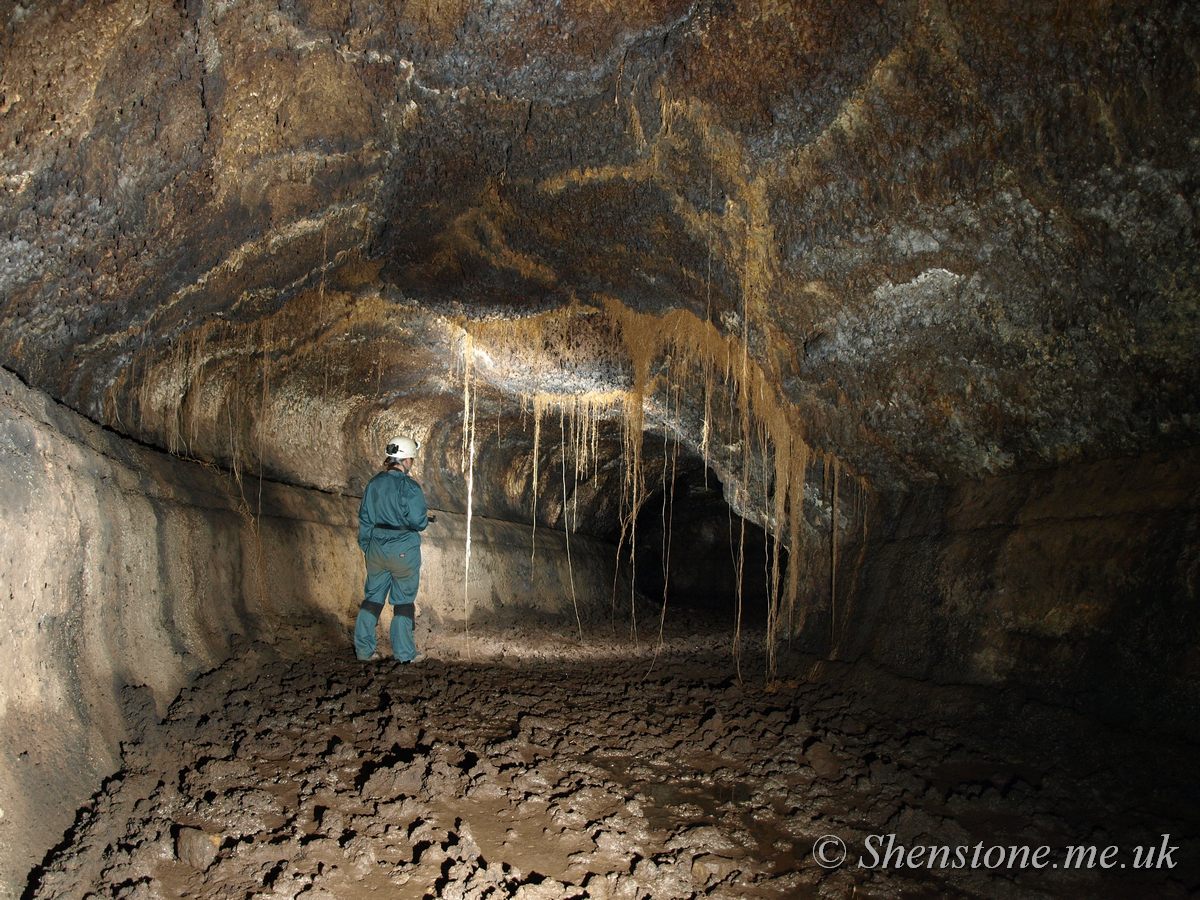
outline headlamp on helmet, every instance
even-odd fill
[[[406,459],[415,458],[416,453],[420,446],[419,442],[405,436],[397,436],[390,440],[386,448],[386,455],[388,460],[398,461]]]

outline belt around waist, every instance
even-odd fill
[[[372,527],[376,529],[395,531],[405,531],[410,530],[406,527],[382,524],[378,524]]]

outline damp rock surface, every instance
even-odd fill
[[[567,631],[510,628],[441,635],[423,664],[359,663],[342,647],[253,646],[183,691],[157,733],[126,747],[126,764],[84,808],[66,841],[34,873],[27,896],[44,900],[101,894],[119,897],[301,897],[594,898],[797,897],[954,898],[1190,896],[1198,886],[1193,748],[1159,737],[1114,733],[1076,714],[960,687],[912,693],[895,678],[790,658],[792,676],[768,683],[758,673],[763,663],[743,651],[739,680],[727,637],[689,627],[635,641],[622,635],[592,636],[583,645]],[[969,864],[977,844],[991,863],[1011,846],[1049,847],[1048,866],[931,866],[912,855],[912,847],[963,847]],[[1060,867],[1068,845],[1117,846],[1121,863],[1132,864],[1134,850],[1164,843],[1179,848],[1150,870]],[[844,842],[847,857],[839,868],[817,865],[836,856],[830,836]],[[871,863],[891,849],[890,866]],[[895,845],[910,849],[897,866]]]
[[[0,364],[122,434],[224,465],[261,467],[280,480],[335,490],[360,484],[384,434],[396,403],[421,437],[452,427],[455,390],[441,374],[473,362],[462,350],[463,319],[513,319],[612,302],[657,318],[681,311],[743,344],[800,434],[879,483],[907,485],[1197,444],[1197,232],[1200,108],[1194,86],[1200,19],[1194,4],[910,3],[895,0],[719,4],[647,3],[363,3],[107,4],[92,0],[71,6],[32,2],[14,7],[0,40],[6,67],[0,81]],[[523,358],[484,374],[510,405],[530,389],[626,390],[630,363],[581,327],[546,360]],[[527,447],[498,447],[499,465],[514,465]],[[501,516],[506,495],[488,491],[482,502]],[[707,434],[688,424],[686,441],[697,448]]]

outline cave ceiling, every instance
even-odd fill
[[[435,443],[442,474],[427,473],[436,502],[464,505],[464,384],[475,378],[475,415],[495,422],[487,510],[519,518],[534,453],[530,417],[537,392],[576,398],[640,392],[635,426],[673,432],[693,454],[740,447],[730,424],[752,389],[765,441],[780,429],[873,484],[897,487],[1196,443],[1200,312],[1196,222],[1200,174],[1200,8],[1184,3],[801,2],[533,0],[185,2],[117,1],[1,5],[0,364],[111,428],[166,449],[335,491],[362,485],[389,430],[403,428]],[[611,422],[589,438],[608,465],[622,453],[622,429]],[[547,431],[558,442],[561,412],[548,412]]]

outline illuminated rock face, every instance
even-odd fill
[[[1,212],[2,362],[33,384],[122,432],[211,460],[259,465],[282,479],[335,489],[359,483],[387,421],[433,430],[460,422],[461,320],[611,303],[658,316],[680,309],[742,341],[785,407],[794,430],[882,489],[1194,443],[1197,426],[1196,179],[1200,115],[1194,86],[1197,13],[1188,5],[1119,6],[871,3],[755,5],[272,4],[246,3],[17,7],[6,24],[0,126],[6,196]],[[630,360],[598,346],[577,388],[628,388]],[[549,376],[537,371],[520,382],[497,377],[494,387],[511,402]],[[689,426],[682,436],[697,451],[703,436]],[[506,506],[485,487],[481,508]]]
[[[795,565],[770,577],[792,610],[836,596],[838,562],[869,567],[910,492],[1120,456],[1185,450],[1197,444],[1200,326],[1195,220],[1200,122],[1195,55],[1200,16],[1192,6],[875,3],[746,5],[198,3],[15,8],[4,30],[0,109],[4,202],[0,209],[0,363],[94,421],[153,446],[233,470],[343,494],[361,491],[391,434],[409,432],[423,443],[419,474],[434,507],[619,541],[677,473],[714,469],[729,503],[790,548]]]
[[[1197,436],[1200,425],[1200,270],[1196,228],[1200,159],[1200,13],[1194,4],[676,3],[121,2],[14,6],[0,36],[0,366],[117,434],[235,472],[353,497],[377,468],[386,438],[407,431],[423,442],[418,473],[434,508],[618,543],[680,475],[692,485],[711,467],[729,504],[792,549],[785,572],[765,571],[799,647],[818,655],[873,659],[919,678],[1014,684],[1035,695],[1100,711],[1121,682],[1124,711],[1186,722],[1196,708]],[[699,521],[671,558],[694,584],[715,583],[696,554],[719,543]],[[170,694],[187,665],[155,688]]]

